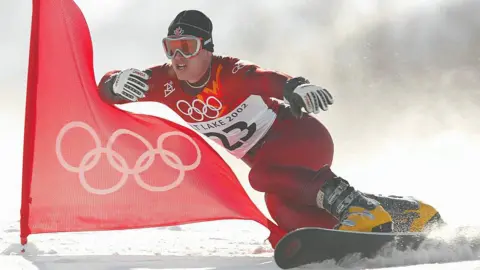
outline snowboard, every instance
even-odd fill
[[[337,230],[309,227],[295,230],[285,235],[278,243],[274,251],[274,259],[277,265],[283,269],[289,269],[313,263],[319,263],[326,260],[334,260],[338,263],[340,260],[348,255],[359,254],[360,258],[373,258],[382,250],[386,248],[392,248],[401,251],[409,249],[415,250],[428,238],[430,244],[445,244],[452,245],[466,243],[475,251],[480,251],[480,228],[473,228],[467,227],[455,229],[455,234],[454,241],[437,238],[432,240],[427,233],[384,233],[364,232],[342,231]]]

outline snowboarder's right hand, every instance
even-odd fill
[[[125,99],[133,102],[138,101],[139,98],[144,98],[146,93],[149,89],[148,81],[152,75],[145,72],[137,69],[131,68],[122,71],[115,75],[115,79],[113,83],[112,90],[115,95],[120,96]]]

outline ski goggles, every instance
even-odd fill
[[[203,39],[198,37],[192,36],[185,36],[175,37],[171,36],[169,37],[165,37],[162,41],[164,50],[168,58],[171,60],[178,51],[181,54],[186,58],[190,58],[198,54],[202,46]]]

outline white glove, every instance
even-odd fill
[[[326,111],[328,110],[328,106],[333,104],[333,98],[331,94],[327,90],[323,88],[309,83],[304,83],[306,84],[301,84],[296,87],[293,91],[293,97],[297,95],[296,101],[299,97],[303,102],[302,107],[304,107],[307,113],[312,113],[316,114],[320,112],[320,110]]]
[[[141,98],[145,97],[145,93],[149,90],[148,81],[150,77],[147,73],[137,69],[131,68],[122,71],[116,75],[112,90],[114,94],[122,97],[126,99],[134,102]]]

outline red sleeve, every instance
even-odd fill
[[[269,70],[264,69],[257,67],[258,68],[253,68],[246,73],[246,81],[252,89],[253,93],[257,94],[263,97],[269,98],[273,98],[283,100],[284,96],[283,92],[284,86],[287,80],[291,78],[289,75],[280,72]]]
[[[237,61],[234,65],[232,73],[236,73],[234,77],[237,77],[236,81],[253,94],[261,96],[265,98],[274,98],[279,100],[283,100],[283,89],[286,81],[292,77],[286,74],[276,71],[264,69],[254,64],[242,61]]]

